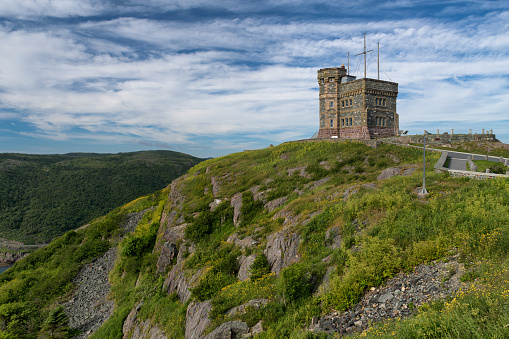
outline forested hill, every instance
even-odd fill
[[[136,198],[163,188],[190,168],[203,160],[186,154],[170,151],[143,151],[139,152],[112,154],[74,153],[59,155],[33,155],[6,153],[0,154],[0,237],[30,243],[46,243],[56,236],[60,235],[106,213],[112,209]]]

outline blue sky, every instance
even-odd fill
[[[244,150],[260,148],[290,140],[309,138],[318,130],[318,87],[315,74],[320,68],[344,65],[350,52],[350,73],[362,77],[362,60],[354,55],[362,51],[365,31],[369,50],[380,44],[381,79],[399,82],[398,112],[400,116],[400,128],[415,133],[438,129],[459,132],[493,130],[501,141],[509,142],[509,1],[402,0],[387,1],[259,0],[246,1],[224,0],[2,0],[0,6],[0,152],[43,153],[88,152],[125,152],[152,149],[170,149],[202,157],[213,157]],[[368,57],[368,77],[376,78],[376,52]]]

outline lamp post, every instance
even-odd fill
[[[427,195],[428,193],[425,187],[425,165],[426,153],[425,155],[426,149],[425,142],[425,138],[428,133],[425,129],[424,131],[423,138],[423,185],[422,189],[419,194],[423,196]]]

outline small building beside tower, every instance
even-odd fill
[[[336,138],[347,139],[367,139],[384,137],[397,136],[399,131],[399,117],[396,111],[396,100],[398,93],[398,84],[394,82],[365,78],[358,79],[354,76],[349,75],[346,68],[342,66],[337,68],[326,68],[318,70],[319,96],[319,130],[317,138],[322,139]]]

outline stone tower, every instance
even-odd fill
[[[398,83],[366,78],[358,79],[353,76],[347,75],[347,71],[344,65],[338,68],[326,68],[318,70],[319,96],[319,132],[317,137],[321,139],[332,138],[357,139],[368,139],[378,137],[397,136],[399,129],[399,117],[396,111],[396,100],[398,92]]]

